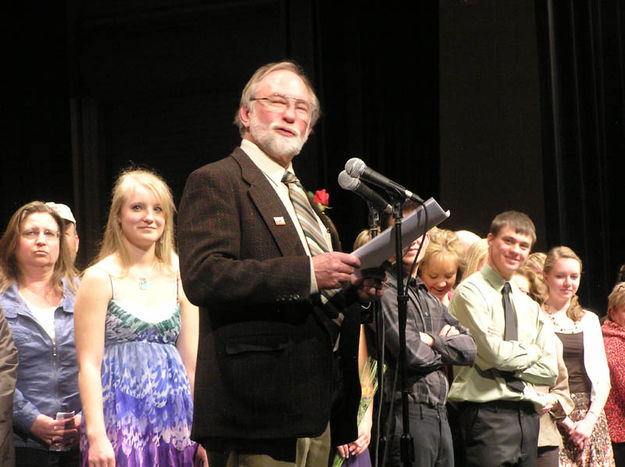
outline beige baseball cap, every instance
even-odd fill
[[[71,210],[67,205],[61,203],[47,202],[45,204],[52,209],[63,219],[71,222],[76,224],[76,220]]]

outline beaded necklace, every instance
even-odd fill
[[[565,310],[552,312],[554,311],[546,302],[543,306],[543,311],[546,316],[548,316],[553,325],[554,331],[558,333],[567,334],[574,334],[582,332],[581,321],[575,322],[568,317]]]

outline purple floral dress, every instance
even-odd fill
[[[180,329],[180,312],[177,303],[170,317],[157,323],[145,322],[122,308],[115,300],[110,300],[106,318],[105,347],[102,365],[103,409],[106,432],[115,452],[116,466],[143,467],[172,466],[192,466],[197,445],[190,440],[192,417],[192,402],[188,377],[175,345]],[[88,442],[83,428],[81,440],[83,466],[87,466]]]

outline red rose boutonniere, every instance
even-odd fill
[[[318,190],[314,193],[313,198],[313,202],[317,204],[318,208],[323,212],[325,209],[329,209],[329,195],[326,191],[326,189],[321,189],[323,190]]]

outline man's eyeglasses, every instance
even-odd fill
[[[41,231],[37,229],[31,229],[33,230],[28,230],[21,232],[21,236],[29,240],[34,240],[39,238],[43,234],[44,238],[48,241],[57,240],[59,237],[59,232],[51,230],[45,229]]]
[[[278,94],[265,97],[252,97],[250,101],[262,101],[270,109],[277,112],[282,112],[288,109],[291,101],[293,101],[297,117],[301,119],[309,119],[311,112],[310,104],[307,101],[289,96]]]

